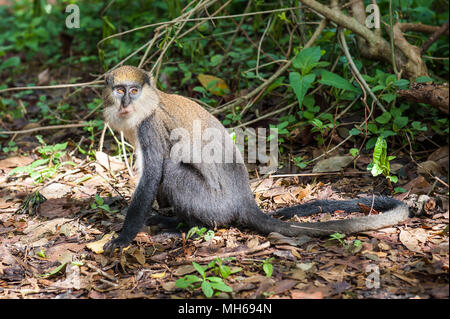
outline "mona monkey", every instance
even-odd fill
[[[358,202],[385,213],[348,219],[308,223],[300,223],[286,222],[272,217],[264,213],[258,208],[250,188],[248,174],[240,153],[223,125],[212,115],[195,102],[181,96],[162,92],[157,89],[149,74],[143,70],[132,66],[123,66],[106,74],[106,84],[103,95],[105,121],[114,129],[123,132],[127,140],[134,145],[137,157],[138,180],[119,236],[104,245],[104,252],[111,255],[117,247],[121,249],[129,245],[146,222],[155,199],[161,204],[171,206],[177,217],[189,225],[203,225],[211,227],[232,224],[248,227],[266,235],[273,231],[288,236],[298,236],[302,235],[315,236],[329,235],[338,232],[347,234],[386,227],[399,223],[409,217],[409,209],[404,203],[388,197],[363,198],[351,200],[319,200],[279,210],[274,214],[289,217],[296,216],[307,216],[321,212],[333,212],[337,210],[348,212],[360,211]],[[221,132],[224,139],[223,144],[219,144],[220,149],[230,144],[236,158],[233,162],[209,163],[173,159],[170,155],[172,146],[178,141],[171,139],[171,131],[182,128],[192,136],[195,121],[200,121],[202,131],[212,127]],[[195,147],[200,148],[206,142],[202,141]]]

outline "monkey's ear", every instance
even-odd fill
[[[152,86],[151,80],[151,76],[149,72],[144,72],[144,82],[148,84],[150,86]]]
[[[146,72],[145,75],[145,81],[149,86],[156,87],[156,83],[155,79],[151,73],[150,72]]]
[[[114,79],[113,75],[109,73],[107,75],[106,73],[105,80],[106,85],[109,85],[107,86],[112,87]]]

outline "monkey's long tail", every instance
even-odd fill
[[[291,218],[295,215],[300,216],[308,216],[319,213],[325,212],[332,213],[339,210],[348,213],[361,211],[360,204],[373,208],[374,210],[384,212],[392,209],[398,206],[404,205],[404,203],[390,197],[380,196],[375,197],[367,197],[349,200],[316,200],[303,204],[285,208],[275,211],[273,215]]]
[[[333,234],[337,232],[346,234],[382,228],[394,225],[408,218],[410,214],[407,206],[403,203],[394,199],[386,197],[375,197],[373,208],[378,211],[383,211],[383,214],[371,215],[360,217],[347,219],[322,222],[304,223],[299,223],[285,222],[274,218],[255,209],[240,222],[255,229],[262,233],[267,234],[271,232],[277,232],[287,236],[299,236],[303,235],[314,236],[320,236]],[[280,210],[275,213],[276,215],[291,216],[295,215],[302,216],[306,216],[321,212],[333,212],[337,210],[342,210],[346,212],[355,212],[360,210],[359,203],[372,207],[372,198],[360,198],[362,199],[340,201],[328,200],[321,200]]]

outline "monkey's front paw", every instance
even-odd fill
[[[119,235],[119,237],[110,241],[104,245],[104,254],[109,256],[112,257],[114,252],[116,248],[119,248],[119,254],[121,254],[123,249],[129,245],[130,245],[131,241],[126,238],[120,237]]]

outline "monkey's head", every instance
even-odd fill
[[[104,112],[105,119],[112,128],[125,131],[135,129],[139,123],[153,112],[159,102],[159,99],[155,89],[153,88],[150,76],[146,71],[132,66],[122,66],[108,73],[105,78],[105,88],[103,92]]]

